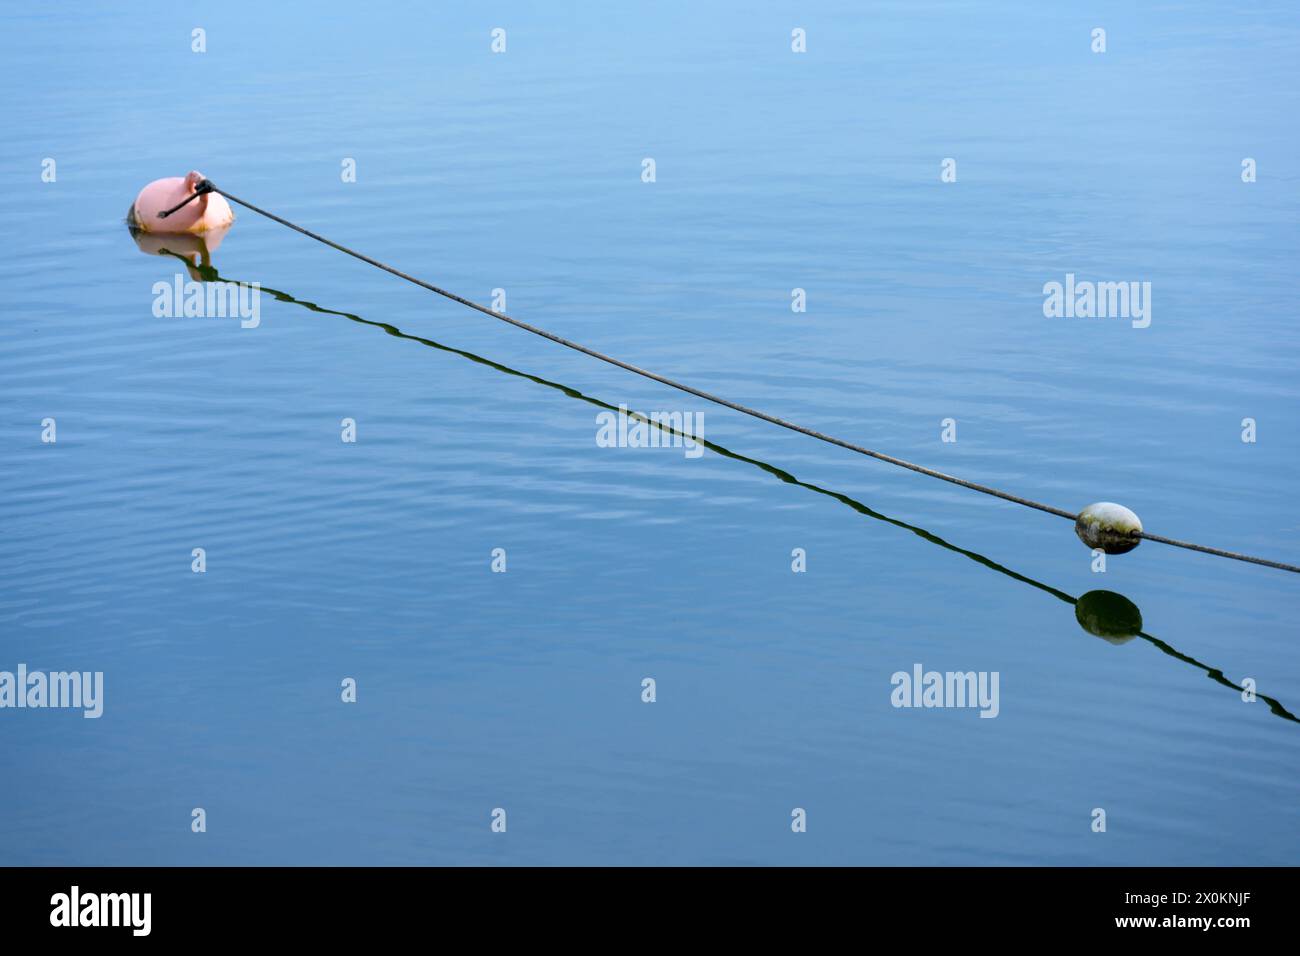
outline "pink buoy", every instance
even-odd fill
[[[155,180],[142,189],[128,212],[128,222],[133,228],[152,233],[177,234],[199,234],[227,227],[234,219],[233,212],[225,198],[214,192],[206,193],[164,218],[159,218],[159,213],[169,210],[195,194],[197,185],[206,178],[196,170],[183,177],[172,177]]]

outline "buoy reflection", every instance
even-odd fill
[[[1166,655],[1197,668],[1216,683],[1239,692],[1244,689],[1226,678],[1223,672],[1179,651],[1164,641],[1142,631],[1142,614],[1134,603],[1122,595],[1108,591],[1090,591],[1079,598],[1006,567],[981,554],[953,544],[927,530],[876,511],[848,495],[809,483],[774,465],[732,451],[711,441],[699,440],[710,451],[725,458],[750,464],[787,483],[829,497],[865,516],[908,531],[941,548],[957,553],[998,573],[1042,591],[1074,607],[1076,621],[1087,632],[1119,646],[1138,636]],[[566,396],[609,411],[619,411],[617,407],[565,385],[510,367],[477,354],[402,331],[393,325],[325,307],[264,285],[259,290],[281,302],[294,304],[315,313],[338,316],[358,324],[379,329],[391,336],[414,342],[559,391]],[[210,263],[210,254],[222,238],[216,235],[216,243],[209,242],[196,261],[186,257],[175,242],[164,242],[157,248],[136,238],[143,252],[178,257],[200,271],[192,277],[205,282],[239,282],[221,277]],[[1274,698],[1259,693],[1258,699],[1266,703],[1272,714],[1298,724],[1299,719]],[[688,437],[665,423],[646,419],[648,425],[682,437]],[[204,237],[167,236],[167,240],[191,239],[201,243]]]
[[[1143,623],[1140,609],[1123,595],[1107,590],[1092,590],[1077,598],[1075,606],[1076,620],[1084,630],[1113,644],[1123,644],[1133,639],[1142,631]]]
[[[192,279],[196,281],[219,281],[216,269],[212,265],[212,257],[229,230],[229,225],[203,234],[174,234],[152,233],[128,226],[128,230],[140,251],[147,255],[170,256],[178,259],[185,263]]]

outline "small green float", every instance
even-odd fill
[[[1077,515],[1075,529],[1077,536],[1091,549],[1099,549],[1108,554],[1122,554],[1134,550],[1141,542],[1142,523],[1134,512],[1114,502],[1097,502],[1087,506]]]

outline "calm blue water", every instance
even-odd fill
[[[105,713],[0,709],[0,863],[813,864],[1290,864],[1299,848],[1300,681],[1296,576],[1147,543],[1098,572],[1067,522],[893,468],[697,401],[489,320],[243,211],[209,263],[222,279],[262,283],[258,328],[227,318],[155,318],[153,284],[188,272],[179,258],[141,254],[121,219],[144,182],[197,168],[236,195],[481,302],[504,288],[510,314],[639,364],[874,448],[1067,508],[1113,499],[1136,509],[1150,531],[1292,561],[1300,559],[1297,292],[1300,15],[1292,4],[1091,5],[787,4],[495,5],[489,10],[233,3],[193,10],[167,2],[5,12],[0,33],[0,280],[0,669],[103,671]],[[645,411],[703,412],[709,450],[598,448],[596,414],[620,403]],[[1065,277],[1153,283],[1151,321],[1043,317],[1042,286]],[[914,668],[1000,674],[1000,713],[891,707],[891,675]],[[1143,635],[1106,641],[1079,626],[1072,599],[1094,590],[1116,591],[1141,610]],[[1243,679],[1280,704],[1242,701]],[[807,30],[807,54],[790,52],[792,28]],[[506,53],[490,52],[492,27],[507,30]],[[1241,182],[1242,158],[1257,160],[1258,182]],[[507,833],[490,831],[492,809],[507,810]],[[1107,52],[1089,50],[1095,26],[1107,29]],[[206,29],[207,53],[191,52],[192,28]]]

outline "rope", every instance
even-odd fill
[[[195,195],[159,216],[163,218],[203,193],[215,192],[233,202],[312,239],[459,304],[565,347],[651,380],[718,405],[865,456],[978,492],[1074,521],[1078,518],[1075,513],[938,471],[840,439],[679,382],[600,352],[487,307],[335,242],[233,195],[205,179],[197,185]],[[1160,543],[1300,574],[1299,566],[1181,541],[1140,531],[1138,537]]]
[[[196,185],[194,193],[184,200],[167,210],[158,212],[158,218],[163,219],[168,217],[191,202],[197,199],[202,195],[215,191],[215,187],[208,180],[204,179]]]

